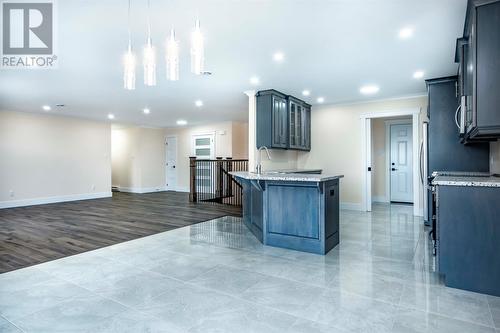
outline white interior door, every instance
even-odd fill
[[[372,211],[372,152],[372,140],[371,119],[367,118],[365,122],[366,130],[365,129],[366,135],[366,144],[365,142],[366,150],[365,154],[366,158],[365,170],[366,176],[366,211]]]
[[[173,191],[177,190],[177,171],[176,167],[177,163],[177,137],[167,137],[166,144],[166,183],[167,190],[173,190]]]
[[[192,140],[192,147],[193,155],[199,160],[211,160],[215,159],[215,134],[204,134],[202,135],[193,135]],[[196,181],[197,191],[201,193],[212,193],[215,191],[214,187],[212,183],[212,170],[211,168],[212,164],[208,161],[206,162],[201,162],[197,163],[196,168]]]
[[[398,202],[413,203],[413,153],[412,124],[395,124],[390,126],[390,179],[390,198],[391,202]]]

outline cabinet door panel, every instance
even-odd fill
[[[309,150],[311,149],[311,109],[307,108],[306,107],[304,114],[304,149]]]
[[[276,95],[273,99],[273,103],[272,118],[273,123],[272,130],[273,128],[272,139],[273,137],[272,147],[277,148],[286,148],[287,138],[286,139],[287,128],[286,130],[287,123],[287,119],[283,119],[287,115],[286,108],[286,101],[282,98],[276,97]]]
[[[294,102],[290,102],[289,121],[289,137],[290,147],[294,147],[296,144],[296,114],[297,110],[296,109],[296,105]]]
[[[339,228],[339,222],[338,218],[339,214],[339,198],[338,200],[339,192],[339,186],[337,181],[336,183],[326,187],[325,190],[325,238],[327,238],[338,232]]]
[[[299,106],[296,118],[296,143],[298,148],[302,148],[303,144],[303,116],[304,108],[303,106]]]
[[[273,147],[278,147],[280,144],[280,134],[281,132],[280,127],[281,125],[280,120],[279,101],[280,100],[275,97],[273,97],[273,101],[272,118],[273,123],[272,130],[273,128],[272,138],[273,142],[272,140]]]
[[[288,140],[287,135],[288,137],[288,118],[287,105],[285,100],[281,100],[281,119],[282,123],[281,128],[282,132],[281,133],[281,146],[286,148],[287,146]]]
[[[477,53],[476,58],[476,90],[477,94],[476,105],[477,112],[476,121],[477,126],[482,127],[493,127],[500,128],[500,95],[498,92],[500,89],[500,77],[498,74],[500,70],[500,3],[496,3],[482,6],[477,9],[476,24],[476,49]],[[497,136],[500,133],[496,132]]]

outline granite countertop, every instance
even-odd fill
[[[432,182],[432,185],[451,186],[457,186],[480,187],[500,187],[500,177],[490,176],[436,176]]]
[[[283,181],[293,181],[316,182],[323,182],[336,179],[343,178],[343,175],[329,175],[317,174],[295,173],[285,173],[277,171],[271,171],[265,172],[265,170],[262,174],[258,174],[250,172],[229,172],[233,176],[249,180],[260,180]]]
[[[486,177],[490,176],[490,172],[477,172],[457,171],[435,171],[432,173],[432,177],[443,176],[448,176],[467,177]]]

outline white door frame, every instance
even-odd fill
[[[165,185],[167,190],[179,191],[178,190],[178,174],[176,170],[176,187],[171,189],[168,185],[167,187],[168,177],[168,152],[167,143],[169,138],[175,138],[176,140],[176,154],[175,159],[177,164],[178,160],[178,136],[176,135],[167,135],[165,139],[165,156],[166,160],[165,165]]]
[[[386,135],[385,140],[386,162],[385,180],[386,178],[385,186],[385,190],[386,196],[385,201],[390,203],[390,192],[391,194],[390,181],[391,173],[389,172],[390,166],[391,160],[390,162],[391,156],[391,146],[390,137],[391,139],[390,126],[393,125],[412,125],[412,119],[400,119],[396,120],[385,120],[385,127]],[[412,156],[413,160],[414,159],[419,157]],[[412,177],[413,178],[417,175],[413,174]],[[413,198],[413,202],[415,202],[415,198]],[[412,174],[414,171],[412,169]],[[413,155],[413,148],[412,153]]]
[[[419,170],[418,149],[420,140],[419,129],[419,123],[420,108],[411,108],[392,111],[366,113],[360,115],[361,123],[361,143],[362,147],[361,151],[362,157],[361,169],[362,189],[362,209],[365,211],[371,211],[372,200],[371,185],[371,172],[367,170],[371,166],[371,157],[372,153],[371,140],[371,119],[378,118],[383,118],[407,116],[412,116],[412,132],[413,142],[412,153],[415,158],[413,160],[413,175],[418,175]],[[420,185],[418,177],[413,176],[414,216],[423,216],[421,204],[420,192]]]

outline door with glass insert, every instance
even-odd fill
[[[212,160],[215,158],[214,139],[214,134],[206,134],[204,135],[194,135],[192,143],[193,154],[197,159],[202,161],[197,162],[196,167],[196,185],[198,193],[214,193],[214,187],[212,183],[213,179],[211,164],[210,160]]]

